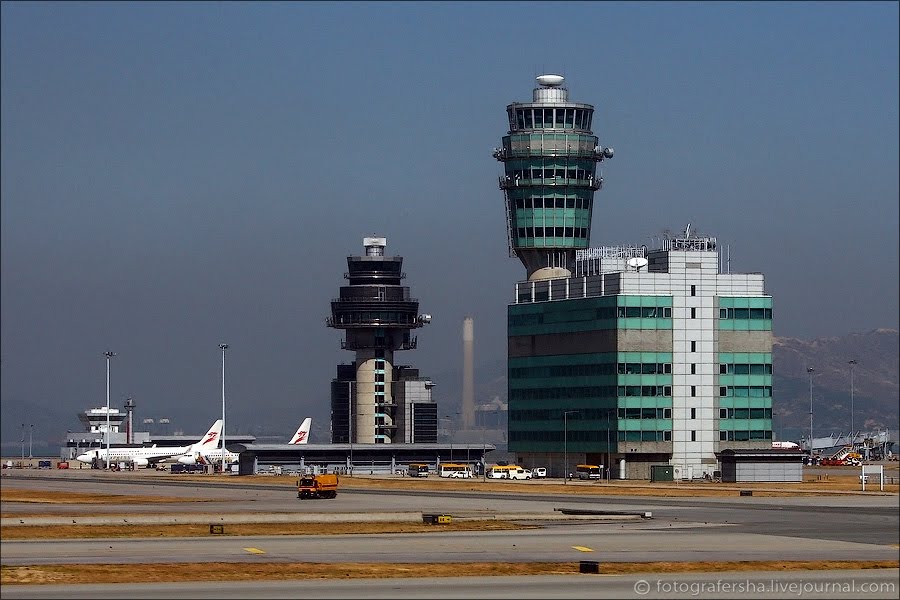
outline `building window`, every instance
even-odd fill
[[[691,408],[691,419],[696,419],[696,408]]]
[[[690,288],[690,295],[692,296],[696,296],[696,285],[691,285]]]
[[[696,430],[692,430],[691,433],[691,441],[694,442],[696,441]]]
[[[663,440],[666,441],[671,441],[671,431],[663,431]]]
[[[696,308],[692,307],[690,310],[690,318],[692,319],[696,319]]]
[[[376,373],[375,376],[375,381],[378,382],[383,382],[385,381],[385,377],[384,373]]]
[[[696,363],[691,363],[691,375],[696,374]]]
[[[728,432],[726,431],[721,431],[719,432],[720,436],[720,441],[727,441],[728,437]]]
[[[728,409],[726,408],[720,408],[719,413],[719,417],[720,419],[724,419],[728,418]]]
[[[691,352],[696,352],[696,341],[691,341]]]
[[[696,386],[694,385],[691,386],[691,397],[696,397]]]
[[[728,391],[726,386],[720,386],[719,392],[719,396],[722,397],[727,397],[728,393],[726,392]]]

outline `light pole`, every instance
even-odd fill
[[[117,355],[109,350],[103,354],[106,358],[106,429],[105,433],[106,441],[106,451],[105,468],[107,471],[110,467],[109,455],[110,457],[110,359]]]
[[[482,481],[486,483],[486,461],[485,454],[486,456],[485,434],[485,424],[484,415],[482,414],[481,426],[481,430],[482,452],[481,459]]]
[[[353,424],[354,420],[353,411],[353,396],[352,398],[353,385],[352,381],[348,381],[348,432],[349,454],[349,476],[352,477],[353,465],[353,431],[354,429]]]
[[[567,420],[568,414],[576,414],[580,411],[574,410],[570,410],[566,411],[563,411],[564,417],[564,484],[567,484],[568,474],[569,474],[568,467],[567,437]]]
[[[24,452],[25,442],[25,425],[23,422],[21,425],[21,458],[23,468],[24,466],[24,460],[25,456]]]
[[[812,459],[813,451],[813,393],[812,380],[814,371],[814,368],[808,366],[807,371],[809,375],[809,394],[810,398],[809,419],[809,432],[808,447],[810,455],[810,459]]]
[[[33,458],[33,432],[34,424],[30,424],[29,437],[29,459]]]
[[[225,403],[225,354],[230,345],[222,343],[218,345],[222,352],[222,430],[221,434],[222,450],[222,474],[226,474],[226,458],[225,439],[226,434],[225,429],[225,420],[226,416]]]
[[[607,459],[606,457],[607,464],[605,465],[606,469],[606,479],[609,484],[609,476],[611,464],[610,428],[611,420],[611,415],[612,409],[607,409],[606,413],[607,421],[607,429],[606,433],[607,435]]]
[[[850,369],[851,395],[851,405],[850,437],[851,449],[853,448],[855,440],[854,425],[854,367],[857,363],[856,359],[848,361]]]

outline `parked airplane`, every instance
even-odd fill
[[[188,446],[168,447],[159,447],[155,444],[151,447],[110,447],[107,454],[107,448],[91,450],[76,457],[78,461],[91,464],[95,461],[107,461],[113,463],[123,462],[132,463],[137,467],[146,467],[151,466],[166,459],[170,459],[187,453],[202,452],[208,449],[215,448],[219,441],[222,427],[222,420],[217,420],[203,437],[197,442]]]
[[[211,448],[208,446],[203,448],[188,452],[177,458],[179,463],[191,465],[194,464],[206,464],[221,465],[223,457],[221,448]],[[311,418],[306,418],[288,443],[294,445],[308,443],[308,436],[311,426]],[[238,460],[238,454],[225,449],[225,459],[226,465],[235,464]]]
[[[787,441],[772,441],[772,449],[792,449],[799,448],[799,445],[793,442]]]

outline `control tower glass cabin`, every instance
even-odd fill
[[[602,186],[602,176],[597,171],[597,163],[613,156],[613,148],[602,148],[591,130],[594,107],[588,104],[570,102],[562,75],[538,75],[532,103],[513,103],[507,106],[509,132],[502,139],[502,147],[494,151],[495,158],[504,163],[504,173],[499,182],[504,194],[510,255],[518,257],[526,268],[528,279],[533,280],[571,276],[576,250],[589,247],[593,200],[594,193]]]

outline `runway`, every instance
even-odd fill
[[[894,495],[857,496],[680,498],[626,496],[604,497],[512,492],[342,490],[335,500],[299,501],[291,486],[267,484],[164,482],[147,476],[109,480],[82,474],[76,477],[4,478],[4,485],[131,496],[166,496],[174,501],[156,504],[127,501],[115,504],[27,505],[3,502],[3,516],[52,514],[128,516],[214,515],[225,521],[246,514],[280,516],[321,513],[338,518],[343,514],[435,512],[462,518],[519,518],[539,529],[469,532],[435,531],[421,534],[396,534],[110,539],[0,541],[0,561],[5,566],[53,564],[198,564],[223,561],[235,564],[313,562],[449,563],[454,562],[577,562],[583,560],[611,563],[666,561],[898,560],[898,497]],[[428,585],[428,597],[569,598],[592,597],[639,597],[628,591],[638,578],[600,576],[566,579],[564,596],[547,590],[559,589],[559,578],[516,577],[516,581],[536,579],[534,584],[511,583],[503,587],[494,577],[475,592],[459,593],[468,584],[443,580]],[[214,588],[216,597],[295,597],[302,593],[333,597],[361,597],[399,597],[410,583],[391,579],[361,589],[356,581],[337,583],[324,582],[248,584],[246,588],[220,582],[195,587],[191,584],[170,584],[185,597],[207,597],[202,590]],[[559,507],[651,512],[653,518],[631,521],[559,520]],[[47,586],[3,586],[2,598],[56,597]],[[129,597],[159,597],[167,588],[156,584],[146,588],[128,585]],[[76,595],[103,586],[66,586],[66,597],[104,597],[101,591]],[[542,579],[556,580],[557,586],[540,587]],[[889,570],[887,581],[897,582],[897,570]],[[797,597],[773,592],[764,597]],[[761,576],[757,573],[747,573],[737,580]]]

